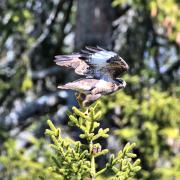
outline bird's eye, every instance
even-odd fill
[[[123,84],[123,80],[121,79],[116,79],[118,83]]]

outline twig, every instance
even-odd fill
[[[172,73],[172,72],[178,69],[179,69],[180,65],[180,59],[176,61],[162,74],[167,75],[173,74]]]
[[[71,11],[73,3],[73,0],[69,0],[69,3],[67,8],[64,14],[64,18],[65,16],[64,20],[61,25],[60,30],[61,33],[60,33],[58,38],[57,47],[55,51],[55,56],[58,52],[60,46],[61,47],[63,43],[64,38],[66,34],[65,35],[65,31],[64,31],[66,26],[69,21]]]
[[[34,51],[36,49],[42,44],[49,34],[51,30],[52,26],[54,23],[60,10],[62,9],[65,2],[65,0],[59,0],[59,3],[58,3],[56,8],[51,12],[48,19],[46,21],[44,29],[43,27],[43,31],[42,33],[36,41],[35,44],[33,44],[31,49],[29,53],[30,57],[31,55]]]
[[[60,68],[59,68],[56,66],[52,66],[52,67],[38,71],[32,71],[30,75],[31,75],[31,77],[33,80],[42,79],[48,76],[52,76],[56,75],[60,73]]]

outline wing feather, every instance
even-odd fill
[[[88,74],[89,69],[89,65],[82,59],[81,58],[80,60],[81,56],[80,54],[73,54],[71,55],[61,55],[55,56],[55,61],[57,65],[62,66],[63,66],[75,69],[75,72],[80,75],[84,75]]]
[[[97,53],[97,52],[101,51],[101,50],[95,47],[89,46],[84,47],[89,51],[93,53]]]
[[[127,69],[127,65],[124,60],[120,60],[120,58],[115,52],[106,50],[98,46],[96,47],[86,46],[85,49],[81,50],[80,53],[73,54],[71,55],[61,55],[55,56],[55,61],[57,65],[62,66],[73,68],[77,74],[86,76],[86,78],[94,78],[99,79],[110,80],[110,81],[120,75]]]
[[[99,80],[93,79],[82,79],[68,83],[64,85],[58,86],[58,88],[63,89],[69,89],[81,92],[87,91],[91,91],[96,85],[98,81]]]

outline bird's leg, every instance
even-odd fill
[[[84,107],[88,107],[83,103],[87,100],[85,100],[87,96],[87,95],[81,93],[77,93],[76,91],[75,95],[78,103],[81,109],[84,109]],[[84,111],[85,115],[87,115],[89,114],[89,108],[86,108],[85,113]]]
[[[85,94],[81,93],[75,93],[76,99],[81,109],[82,107],[83,109],[83,101],[85,100],[86,96]]]
[[[75,93],[76,98],[79,105],[81,109],[83,109],[88,106],[84,105],[84,103],[86,100],[87,95],[86,95],[82,93]],[[84,112],[87,116],[89,113],[89,108],[86,108],[85,112]]]

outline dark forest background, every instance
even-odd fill
[[[113,152],[120,149],[128,142],[137,142],[135,152],[141,160],[142,169],[134,179],[180,179],[180,134],[179,130],[180,124],[180,10],[180,0],[174,0],[99,0],[0,0],[0,7],[0,156],[0,179],[37,179],[41,174],[47,179],[54,177],[48,171],[51,153],[44,132],[47,126],[46,122],[48,118],[63,129],[64,136],[70,136],[76,139],[77,135],[76,130],[67,126],[67,118],[66,111],[77,103],[73,92],[58,90],[56,86],[77,78],[73,71],[58,67],[53,61],[55,54],[68,54],[81,49],[86,45],[98,45],[118,53],[130,66],[129,72],[123,76],[128,85],[125,89],[107,97],[102,98],[103,126],[110,128],[111,135],[103,144]],[[99,166],[103,166],[104,161],[99,161]]]

